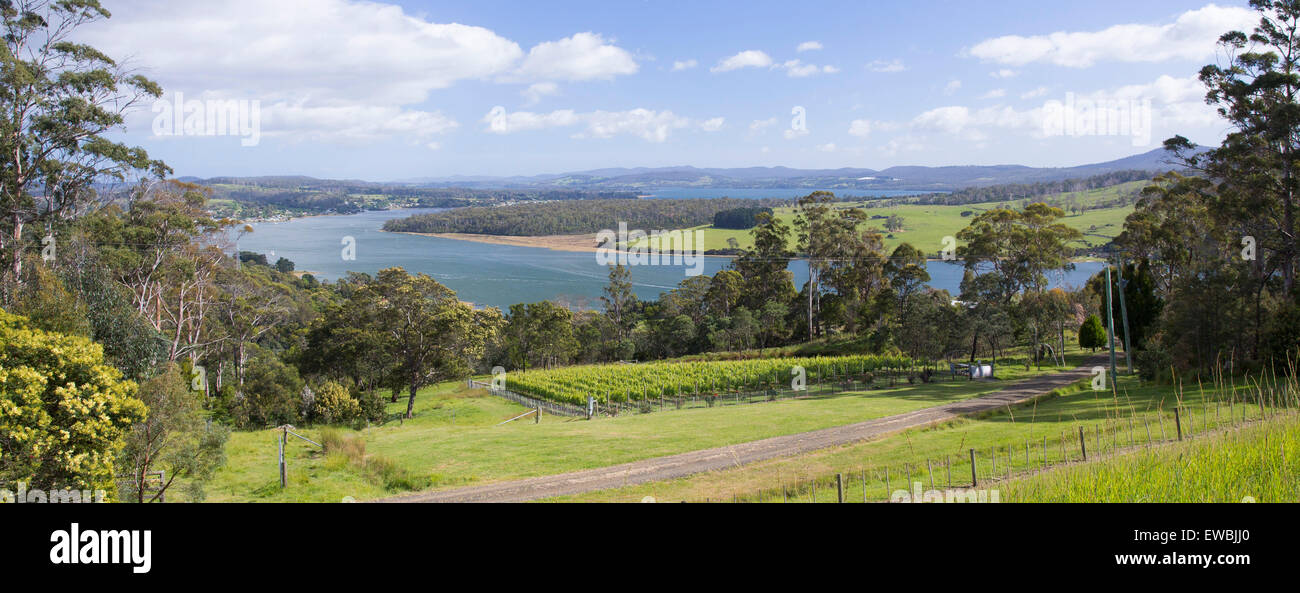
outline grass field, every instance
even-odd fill
[[[978,418],[965,418],[937,427],[910,430],[881,439],[669,481],[553,499],[562,502],[635,502],[649,496],[661,501],[800,501],[835,502],[835,474],[848,477],[848,501],[887,501],[895,490],[912,481],[921,481],[928,491],[932,473],[937,488],[947,487],[950,469],[954,487],[970,487],[970,449],[976,450],[979,479],[984,482],[1059,464],[1082,460],[1078,431],[1083,428],[1089,455],[1106,454],[1130,445],[1146,443],[1149,429],[1152,441],[1163,442],[1177,439],[1173,408],[1181,406],[1183,431],[1188,434],[1206,432],[1236,422],[1256,420],[1275,408],[1241,403],[1248,390],[1239,386],[1233,406],[1230,387],[1221,392],[1177,388],[1166,386],[1139,385],[1135,378],[1125,377],[1117,384],[1118,397],[1078,385],[1042,401]]]
[[[1244,428],[1222,432],[1186,442],[1145,449],[1086,464],[1074,465],[1007,482],[999,487],[1005,502],[1214,502],[1229,503],[1252,502],[1269,503],[1300,501],[1300,457],[1300,416],[1289,412]]]
[[[526,410],[520,406],[456,384],[446,384],[424,390],[417,399],[415,419],[344,433],[364,439],[367,454],[383,456],[414,474],[430,477],[433,489],[552,474],[597,467],[848,424],[975,397],[999,389],[1016,380],[1051,371],[1007,364],[999,366],[1000,382],[950,382],[846,393],[810,399],[665,412],[590,421],[548,416],[537,426],[529,418],[500,426],[495,425]],[[361,475],[356,469],[320,454],[307,444],[292,438],[289,448],[289,488],[280,490],[276,460],[278,432],[266,430],[234,432],[227,447],[228,463],[207,487],[208,501],[338,501],[349,495],[361,501],[399,493]],[[320,428],[305,428],[299,432],[319,441]],[[1067,359],[1074,365],[1086,355],[1076,352]],[[392,412],[404,406],[404,402],[392,405]]]
[[[882,233],[886,250],[891,251],[904,241],[931,254],[942,251],[944,236],[954,236],[981,212],[1005,205],[1016,205],[1003,202],[995,202],[950,206],[928,205],[877,206],[878,202],[868,202],[841,204],[841,208],[864,207],[869,215],[882,217],[865,223],[867,227],[877,229]],[[1102,245],[1120,233],[1125,219],[1134,210],[1133,205],[1120,208],[1110,208],[1086,211],[1078,215],[1069,214],[1063,219],[1066,224],[1083,232],[1086,236],[1075,245],[1081,247]],[[1062,201],[1072,199],[1085,206],[1117,198],[1122,194],[1138,190],[1149,183],[1143,180],[1095,190],[1057,194],[1038,198],[1045,201]],[[753,243],[749,230],[716,229],[711,226],[701,226],[688,230],[703,230],[705,251],[729,248],[728,239],[735,239],[740,248],[751,248]],[[892,233],[884,231],[884,218],[895,215],[903,218],[904,230]],[[795,208],[781,208],[776,210],[777,217],[787,224],[792,224],[795,218]],[[648,239],[631,246],[653,244]],[[794,250],[798,241],[792,238],[790,248]],[[970,212],[964,218],[962,212]]]

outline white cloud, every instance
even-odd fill
[[[1009,69],[1002,69],[989,73],[994,78],[1001,79],[1005,79],[1012,78],[1018,75],[1017,71]]]
[[[835,152],[837,148],[836,143],[827,143],[816,146],[818,151],[825,152]]]
[[[954,79],[949,82],[945,87],[943,91],[945,95],[951,95],[962,88],[962,81]]]
[[[890,61],[876,60],[866,65],[869,71],[880,73],[893,73],[907,70],[902,61],[898,59],[895,59]]]
[[[1005,89],[1000,88],[991,90],[984,94],[979,98],[984,99],[989,99],[1000,98],[1005,97],[1007,93]]]
[[[487,125],[486,132],[503,134],[582,125],[582,130],[572,135],[576,138],[609,138],[619,135],[633,135],[655,143],[661,143],[667,140],[673,130],[685,128],[696,125],[703,131],[716,131],[722,127],[725,118],[714,118],[697,123],[668,111],[657,111],[640,108],[624,111],[605,111],[601,110],[585,113],[578,113],[572,110],[558,110],[547,113],[536,113],[524,111],[507,112],[504,107],[496,106],[480,120]]]
[[[1020,97],[1022,99],[1028,99],[1040,97],[1046,95],[1050,89],[1041,86],[1034,89],[1021,94]]]
[[[766,68],[773,64],[772,58],[764,52],[759,50],[746,50],[719,61],[717,65],[710,69],[713,72],[725,72],[750,67]]]
[[[672,67],[672,72],[681,71],[695,68],[699,64],[694,58],[682,61],[675,61]]]
[[[1171,23],[1158,25],[1142,24],[1123,24],[1092,32],[1057,32],[1046,35],[1030,36],[1013,35],[984,40],[970,49],[968,54],[986,61],[1014,65],[1022,65],[1039,62],[1082,69],[1103,61],[1136,62],[1157,62],[1177,59],[1190,60],[1203,59],[1214,54],[1218,37],[1230,30],[1251,31],[1258,20],[1258,13],[1243,7],[1225,7],[1209,4],[1202,8],[1184,12]]]
[[[796,51],[800,52],[822,50],[824,46],[818,41],[808,41],[801,43],[797,46]]]
[[[615,112],[597,111],[586,116],[587,128],[579,137],[590,136],[598,138],[608,138],[621,134],[631,134],[655,143],[665,142],[671,130],[687,127],[690,123],[689,119],[677,116],[669,111],[657,111],[642,109],[634,109],[629,111]]]
[[[508,112],[501,106],[495,106],[481,121],[488,124],[487,131],[499,134],[506,134],[550,128],[571,126],[580,122],[581,118],[572,110],[558,110],[547,113],[536,113],[524,111]]]
[[[822,72],[828,74],[834,74],[839,72],[841,70],[837,67],[832,65],[826,65],[822,67]]]
[[[558,85],[553,82],[539,82],[531,85],[520,93],[526,98],[526,105],[534,105],[541,101],[542,98],[558,94]]]
[[[393,137],[407,137],[428,144],[432,137],[458,127],[458,123],[439,112],[408,110],[390,106],[371,106],[351,104],[340,104],[324,106],[299,103],[277,102],[264,107],[263,118],[276,124],[263,133],[268,137],[285,137],[295,140],[322,141],[348,143],[377,141]]]
[[[788,140],[792,140],[803,136],[807,136],[809,132],[807,128],[788,128],[783,133],[783,137]]]
[[[1211,106],[1204,104],[1204,89],[1196,77],[1176,78],[1165,75],[1152,82],[1084,93],[1069,93],[1046,102],[1042,106],[1024,110],[1003,106],[975,109],[958,105],[946,106],[924,112],[914,118],[909,125],[912,132],[939,132],[958,136],[966,140],[977,141],[984,140],[997,129],[1002,132],[1017,131],[1038,138],[1047,137],[1044,126],[1052,113],[1065,105],[1074,105],[1076,117],[1103,117],[1087,115],[1105,109],[1108,117],[1125,117],[1149,108],[1151,116],[1149,130],[1158,139],[1161,135],[1187,132],[1188,128],[1206,130],[1221,127],[1222,121]],[[1046,95],[1046,89],[1038,89],[1027,94]]]
[[[969,109],[962,106],[948,106],[927,111],[917,116],[913,121],[914,125],[922,129],[929,129],[942,131],[953,134],[959,133],[974,122]]]
[[[749,131],[750,135],[756,135],[764,133],[767,128],[777,125],[778,120],[774,117],[763,120],[754,120],[749,126]]]
[[[454,129],[457,123],[437,110],[421,106],[442,90],[466,80],[537,82],[602,78],[637,70],[629,54],[589,32],[564,39],[540,44],[526,55],[519,44],[483,27],[432,22],[394,5],[348,0],[210,0],[203,2],[177,2],[170,0],[138,0],[113,3],[113,19],[80,29],[77,39],[118,58],[137,56],[132,63],[170,92],[183,92],[187,98],[248,99],[263,103],[262,135],[294,141],[377,141],[392,139],[434,144],[428,137]],[[552,86],[533,86],[523,92],[529,100],[547,93]],[[539,78],[523,79],[524,73]]]
[[[848,132],[851,135],[861,137],[865,137],[870,135],[873,129],[874,125],[870,120],[862,119],[858,119],[851,122]]]
[[[609,79],[619,75],[635,74],[639,66],[628,52],[606,41],[599,33],[584,32],[556,41],[541,43],[531,49],[519,69],[519,75],[526,79],[578,81],[597,79]]]

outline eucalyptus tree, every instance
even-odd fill
[[[79,216],[96,202],[96,184],[125,183],[148,177],[160,178],[171,172],[162,162],[150,159],[145,150],[110,140],[107,135],[124,126],[125,116],[144,101],[161,97],[161,88],[148,78],[134,73],[94,47],[73,41],[76,31],[85,25],[111,17],[97,0],[0,0],[0,18],[4,18],[0,46],[0,256],[6,258],[0,276],[7,302],[22,281],[22,254],[35,232]]]

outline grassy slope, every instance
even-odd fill
[[[890,207],[872,207],[872,201],[858,204],[845,204],[840,207],[863,206],[870,216],[901,216],[904,220],[904,230],[893,234],[883,231],[883,219],[868,221],[867,226],[881,231],[887,252],[906,241],[930,254],[943,250],[943,237],[955,235],[970,222],[971,217],[962,217],[961,212],[970,211],[975,214],[1004,204],[997,202],[951,206],[933,205],[910,205]],[[1101,245],[1120,233],[1125,218],[1133,211],[1133,206],[1087,211],[1079,215],[1068,215],[1063,221],[1088,235],[1077,246]],[[1062,193],[1044,197],[1049,200],[1075,198],[1081,205],[1090,205],[1100,201],[1114,199],[1122,192],[1135,191],[1148,183],[1140,181],[1091,191]],[[710,226],[701,226],[689,230],[704,230],[704,250],[728,249],[727,239],[734,238],[743,249],[753,246],[749,230],[716,229]],[[777,212],[778,218],[791,225],[796,215],[793,208],[779,208]],[[792,239],[790,247],[794,250],[796,241]]]
[[[1003,501],[1014,502],[1241,502],[1248,496],[1258,502],[1295,502],[1300,500],[1300,456],[1300,418],[1291,412],[1240,430],[1227,431],[1187,442],[1143,450],[1087,464],[1074,465],[1011,481],[1001,486]]]
[[[1011,381],[1039,373],[1005,365],[999,369],[1003,382],[945,383],[837,395],[821,398],[708,409],[675,411],[586,422],[547,416],[539,426],[527,419],[496,427],[497,423],[525,411],[520,406],[448,383],[422,392],[416,401],[417,417],[400,425],[393,423],[360,431],[369,452],[391,458],[412,472],[433,477],[434,488],[561,473],[853,423],[973,397],[1005,387]],[[305,443],[293,442],[289,449],[290,488],[282,491],[278,486],[276,432],[267,430],[235,432],[227,448],[228,462],[208,487],[209,501],[337,501],[348,495],[361,500],[395,494],[372,484],[344,465],[332,465]],[[301,432],[314,439],[320,431],[308,428]],[[405,409],[402,401],[389,410]]]
[[[1013,473],[1040,469],[1044,463],[1043,438],[1047,438],[1046,464],[1079,460],[1078,429],[1085,428],[1090,455],[1097,454],[1096,430],[1103,429],[1102,452],[1115,448],[1115,441],[1126,445],[1130,436],[1140,443],[1146,440],[1146,426],[1150,426],[1154,440],[1161,440],[1162,427],[1167,439],[1174,439],[1173,409],[1180,398],[1175,388],[1138,385],[1135,379],[1125,377],[1120,383],[1120,397],[1076,387],[1059,396],[1017,409],[976,418],[963,419],[937,428],[915,429],[881,439],[679,479],[554,499],[558,501],[636,502],[648,495],[662,501],[731,500],[734,496],[755,501],[761,490],[765,501],[780,500],[780,485],[818,481],[817,501],[832,502],[834,477],[838,472],[849,478],[849,501],[863,500],[862,476],[865,471],[869,500],[886,500],[892,490],[886,487],[884,472],[889,469],[892,489],[902,487],[909,465],[915,480],[925,481],[928,490],[927,460],[934,461],[936,486],[946,487],[945,460],[951,460],[954,486],[970,486],[969,449],[977,449],[981,481],[991,478],[991,448],[999,450],[998,477],[1005,475],[1008,446]],[[1216,413],[1220,423],[1227,425],[1227,403],[1216,412],[1213,394],[1188,391],[1182,395],[1184,430],[1200,432],[1215,425]],[[1237,404],[1235,414],[1259,417],[1259,408]],[[809,501],[812,490],[805,486],[798,498]],[[1131,413],[1134,421],[1132,434],[1126,427]],[[1025,445],[1029,445],[1029,461],[1025,462]],[[1124,421],[1115,423],[1116,413]],[[1064,457],[1060,443],[1065,442]]]

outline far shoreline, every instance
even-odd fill
[[[433,237],[452,240],[498,245],[537,248],[566,252],[596,253],[600,250],[595,244],[597,233],[570,235],[520,236],[510,235],[496,235],[461,233],[427,233],[404,231],[390,231],[381,229],[381,232],[399,234]],[[1070,263],[1086,263],[1101,262],[1099,258],[1093,257],[1071,258]],[[960,263],[960,260],[950,261],[939,258],[926,258],[926,262],[951,263]],[[704,254],[704,257],[710,257],[734,259],[735,255]],[[805,259],[795,256],[791,260]]]

